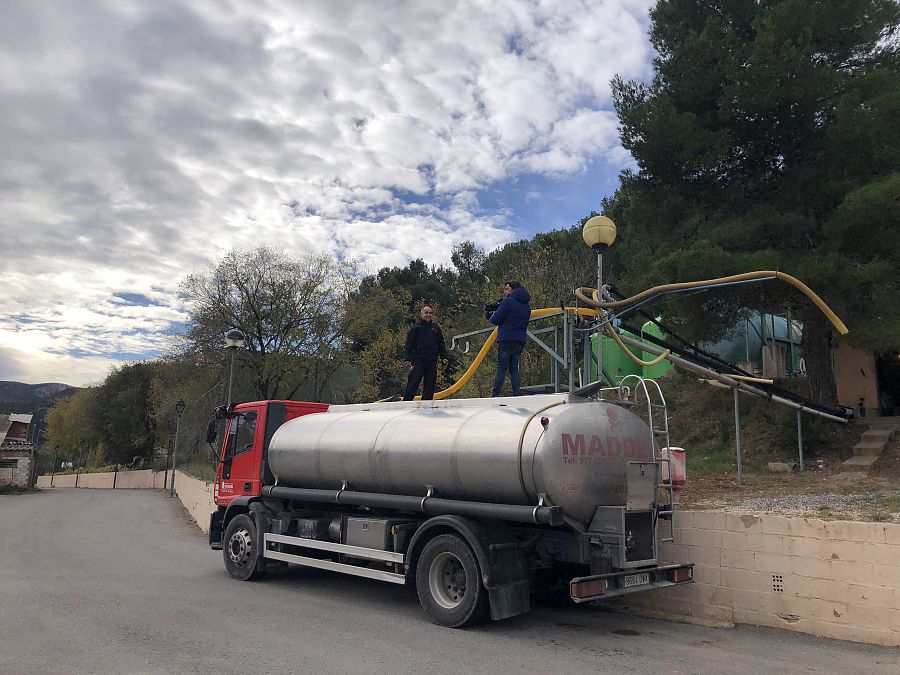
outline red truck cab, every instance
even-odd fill
[[[280,400],[243,403],[236,405],[227,414],[225,436],[220,450],[214,491],[216,506],[225,507],[237,497],[260,497],[262,486],[275,483],[267,462],[268,447],[273,434],[286,421],[304,415],[323,412],[329,408],[329,404]]]

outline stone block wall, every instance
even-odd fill
[[[0,486],[6,486],[25,487],[30,486],[32,466],[32,457],[31,453],[9,452],[0,453],[0,458],[4,459],[4,466],[0,466]],[[6,466],[9,464],[13,464],[13,466]]]
[[[661,558],[667,562],[693,561],[695,584],[630,595],[616,601],[617,605],[668,615],[680,615],[696,619],[770,626],[830,637],[890,646],[900,646],[900,524],[835,521],[774,515],[728,514],[721,512],[681,512],[677,514],[676,543],[662,545]]]

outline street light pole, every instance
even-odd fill
[[[172,479],[169,497],[174,497],[176,459],[178,442],[181,416],[186,408],[186,403],[183,399],[179,399],[175,405],[176,415],[176,426],[172,460]]]
[[[54,444],[53,464],[51,470],[51,477],[50,486],[53,487],[53,484],[56,467],[57,457],[59,447],[58,444]]]
[[[598,373],[598,381],[602,383],[603,379],[603,351],[602,347],[603,333],[603,324],[601,315],[598,309],[597,355]],[[602,250],[597,250],[597,283],[598,301],[603,301],[602,273]]]
[[[225,407],[230,408],[232,400],[231,397],[232,392],[233,370],[234,360],[236,351],[244,346],[245,342],[245,336],[243,332],[235,328],[231,328],[225,335],[226,347],[231,351],[231,355],[227,398]]]
[[[615,223],[606,216],[598,215],[592,217],[585,222],[582,233],[584,242],[597,254],[597,303],[603,303],[602,262],[602,254],[615,242],[617,231]],[[602,343],[604,328],[604,317],[602,308],[598,306],[597,335],[597,353],[598,375],[597,381],[603,383],[603,366]]]

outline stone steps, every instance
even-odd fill
[[[865,470],[871,467],[878,459],[892,439],[895,433],[900,427],[900,418],[893,417],[885,418],[872,418],[856,420],[856,424],[863,429],[860,440],[853,448],[853,457],[843,462],[842,466],[849,470]]]
[[[865,470],[869,468],[878,460],[878,455],[873,456],[854,456],[843,462],[842,467],[848,470]]]

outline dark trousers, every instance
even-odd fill
[[[409,372],[407,385],[403,400],[413,400],[419,387],[420,383],[424,380],[422,400],[433,400],[436,383],[436,360],[415,360],[413,369]]]
[[[505,342],[497,342],[498,350],[497,367],[491,397],[499,397],[504,381],[506,372],[509,372],[513,397],[520,395],[520,359],[525,346],[524,342]]]

